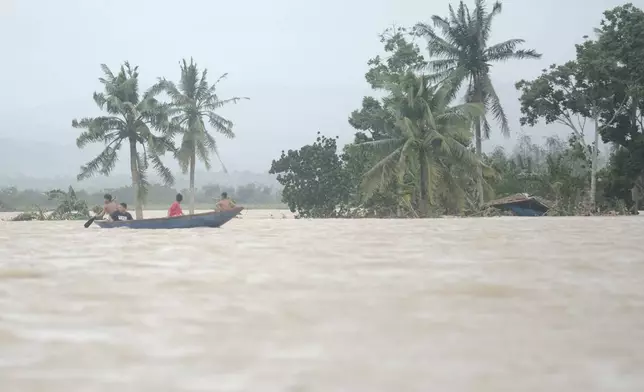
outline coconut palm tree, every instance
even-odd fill
[[[223,171],[227,171],[220,158],[216,141],[206,127],[206,121],[213,130],[229,138],[234,138],[233,122],[219,115],[215,111],[227,104],[236,102],[247,97],[236,97],[225,99],[220,99],[216,92],[217,83],[225,78],[227,74],[222,75],[212,85],[207,82],[207,68],[200,72],[196,63],[191,59],[189,64],[184,58],[180,64],[181,75],[178,86],[172,82],[161,78],[156,88],[164,91],[169,95],[172,105],[178,114],[173,119],[173,123],[180,129],[182,140],[176,155],[178,161],[184,174],[189,171],[190,181],[190,214],[194,214],[195,194],[195,168],[197,159],[201,160],[207,169],[211,168],[210,157],[214,153],[222,165]]]
[[[137,196],[136,219],[142,219],[142,207],[147,194],[147,172],[150,163],[166,185],[172,185],[174,181],[173,175],[159,158],[168,151],[174,151],[171,137],[173,129],[169,121],[170,107],[158,101],[155,97],[159,90],[152,89],[140,96],[138,82],[138,67],[131,67],[129,63],[125,62],[116,76],[105,64],[101,65],[104,77],[98,79],[104,86],[104,93],[95,92],[93,98],[99,109],[106,111],[107,115],[91,118],[74,119],[71,126],[84,130],[77,139],[76,144],[81,149],[91,143],[102,143],[106,146],[99,155],[81,167],[81,172],[77,176],[79,181],[90,177],[96,174],[109,175],[117,162],[119,152],[124,143],[129,148],[130,168],[133,187]],[[153,130],[161,131],[158,136]]]
[[[365,173],[362,186],[366,195],[395,181],[401,182],[405,175],[418,178],[419,192],[418,204],[421,215],[427,215],[429,204],[433,203],[437,196],[449,192],[458,197],[465,197],[466,192],[463,188],[467,178],[458,178],[453,174],[457,173],[461,176],[475,175],[482,172],[483,162],[465,145],[471,138],[471,124],[476,117],[483,114],[482,105],[469,103],[450,107],[450,86],[431,86],[430,77],[416,75],[410,71],[397,83],[386,83],[390,94],[385,100],[385,106],[395,117],[394,125],[386,130],[386,135],[381,139],[357,144],[360,146],[371,149],[379,159],[375,165]]]
[[[436,15],[432,16],[433,26],[425,23],[418,23],[414,28],[415,34],[427,38],[429,55],[436,59],[428,63],[428,67],[434,74],[435,80],[449,81],[452,86],[451,94],[456,95],[467,80],[466,102],[483,104],[486,111],[490,111],[499,124],[504,136],[509,136],[510,129],[507,118],[490,78],[490,69],[493,62],[502,62],[514,59],[539,59],[542,55],[533,50],[516,49],[526,41],[519,39],[511,39],[491,46],[489,42],[493,18],[502,12],[502,2],[496,1],[493,5],[491,11],[487,10],[485,0],[476,0],[472,13],[462,0],[456,10],[450,5],[450,16],[446,18]],[[474,122],[476,149],[477,155],[482,156],[482,137],[489,138],[491,126],[484,116]],[[484,203],[483,185],[481,181],[478,185],[479,203]]]

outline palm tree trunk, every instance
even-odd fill
[[[482,160],[482,148],[481,125],[481,118],[477,117],[475,121],[475,135],[476,155],[480,163]],[[479,206],[482,206],[485,202],[483,191],[482,168],[479,163],[477,169],[478,173],[477,180],[477,190],[479,198]]]
[[[192,154],[190,158],[190,169],[189,167],[190,175],[190,201],[189,212],[191,215],[194,214],[195,208],[195,176],[196,154],[194,148]]]
[[[596,206],[596,182],[597,172],[598,158],[599,136],[599,128],[598,119],[596,116],[594,120],[595,125],[594,136],[594,142],[592,150],[591,178],[590,201],[592,210],[595,210]]]
[[[143,219],[143,209],[142,202],[139,198],[139,183],[138,160],[138,155],[136,143],[136,140],[131,139],[129,140],[130,154],[130,165],[132,181],[132,186],[136,203],[135,213],[136,219]]]
[[[419,210],[420,214],[423,218],[427,217],[428,212],[429,192],[429,174],[425,154],[422,150],[419,155],[420,167],[420,191]]]

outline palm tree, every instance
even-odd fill
[[[211,135],[206,126],[206,121],[217,132],[229,138],[234,138],[233,123],[215,112],[218,109],[229,103],[234,103],[247,97],[235,97],[221,100],[216,93],[217,84],[228,75],[224,74],[211,85],[207,82],[207,68],[200,72],[196,63],[191,59],[189,64],[184,58],[180,64],[181,74],[178,86],[164,78],[159,81],[157,88],[164,91],[169,95],[172,105],[178,114],[173,120],[173,124],[181,130],[182,140],[176,156],[184,174],[189,171],[190,181],[190,214],[194,214],[195,194],[195,168],[197,159],[201,160],[209,171],[211,167],[210,157],[213,152],[222,164],[223,171],[227,171],[220,158],[215,138]]]
[[[493,4],[491,11],[487,12],[485,0],[475,0],[475,6],[472,13],[462,0],[457,11],[450,5],[450,17],[446,18],[435,15],[432,17],[433,27],[425,23],[418,23],[414,28],[415,34],[427,38],[429,55],[438,58],[428,63],[429,68],[434,74],[436,80],[449,80],[453,87],[451,93],[456,94],[467,80],[466,102],[483,104],[486,110],[491,112],[494,118],[499,122],[503,135],[507,137],[510,131],[507,118],[490,78],[490,69],[493,62],[502,62],[513,59],[539,59],[542,55],[533,50],[516,49],[526,41],[519,39],[512,39],[493,45],[488,45],[493,18],[502,12],[501,2],[497,1]],[[482,158],[482,137],[489,138],[490,125],[484,116],[474,121],[476,149],[478,156]],[[479,203],[484,203],[483,184],[478,182]]]
[[[150,163],[166,185],[172,185],[174,181],[173,175],[159,158],[167,151],[174,151],[171,137],[172,129],[169,119],[169,106],[161,103],[154,98],[159,90],[152,89],[140,96],[138,85],[138,67],[132,67],[126,61],[121,67],[117,76],[104,64],[100,65],[105,76],[98,79],[104,86],[104,93],[94,93],[93,98],[99,108],[106,111],[108,115],[92,118],[74,119],[71,126],[84,130],[77,139],[76,144],[81,149],[91,143],[103,142],[105,147],[99,155],[81,167],[81,172],[77,177],[79,181],[90,177],[96,174],[109,175],[117,163],[119,151],[124,143],[129,146],[130,166],[132,183],[136,196],[136,218],[141,220],[143,204],[147,195],[147,171]],[[153,128],[161,132],[160,136],[154,135]],[[143,151],[139,152],[139,145]]]
[[[419,186],[419,197],[418,202],[421,215],[426,216],[429,204],[434,202],[437,196],[449,191],[456,197],[465,197],[463,186],[467,179],[462,177],[472,173],[481,173],[482,161],[465,145],[471,138],[471,125],[474,118],[483,114],[481,105],[469,103],[450,107],[449,86],[438,87],[430,85],[430,78],[426,76],[418,76],[409,72],[396,84],[388,83],[387,88],[391,93],[385,100],[385,106],[395,117],[394,127],[389,127],[382,139],[358,144],[371,149],[378,158],[377,163],[365,173],[362,186],[367,195],[395,181],[401,182],[406,174],[417,178]],[[458,173],[460,177],[452,175]]]

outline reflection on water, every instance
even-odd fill
[[[368,391],[643,391],[644,385],[644,219],[637,217],[615,218],[511,218],[419,220],[313,220],[267,219],[268,213],[251,211],[220,229],[153,231],[83,229],[82,222],[0,222],[0,392],[64,391]]]

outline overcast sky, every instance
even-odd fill
[[[349,113],[360,106],[362,97],[371,92],[364,79],[368,59],[382,52],[377,34],[392,24],[407,26],[419,21],[428,21],[433,14],[447,15],[448,0],[253,0],[240,2],[195,0],[0,0],[0,41],[3,61],[0,70],[0,138],[72,145],[79,131],[70,127],[72,118],[99,115],[91,97],[93,92],[100,88],[101,62],[116,70],[125,59],[140,67],[141,87],[148,87],[160,76],[178,80],[180,59],[192,56],[200,66],[208,68],[212,80],[226,71],[229,75],[220,88],[220,96],[246,95],[252,99],[222,110],[222,114],[234,121],[237,139],[220,141],[221,153],[229,169],[264,172],[282,149],[296,148],[313,140],[317,131],[349,141],[355,131],[346,123]],[[518,79],[535,77],[547,64],[565,62],[574,56],[574,46],[600,22],[603,10],[624,3],[616,0],[506,0],[502,14],[495,21],[491,43],[511,38],[524,38],[527,46],[543,53],[543,60],[514,62],[494,66],[493,80],[511,121],[513,134],[520,133],[518,97],[513,85]],[[544,127],[524,130],[534,134],[536,139],[558,132],[565,136],[566,130]],[[495,143],[510,146],[514,143],[496,134],[485,145],[489,150]],[[81,163],[76,155],[68,154],[70,171],[75,172]],[[44,163],[48,157],[35,157]]]

